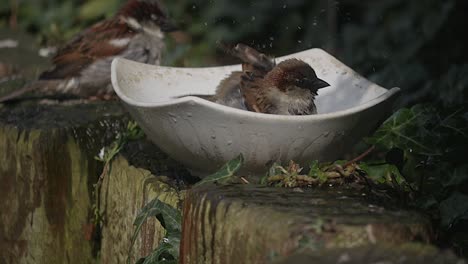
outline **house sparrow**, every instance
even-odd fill
[[[243,76],[241,83],[241,92],[243,95],[247,109],[252,111],[271,114],[288,115],[307,115],[316,114],[317,110],[314,102],[318,89],[329,86],[328,83],[318,78],[315,72],[311,66],[303,61],[296,59],[290,59],[281,62],[270,71],[263,78],[248,74]]]
[[[241,109],[263,113],[285,115],[305,115],[316,114],[317,112],[314,102],[318,89],[329,86],[328,83],[318,78],[312,67],[303,61],[296,59],[288,59],[276,65],[273,59],[266,56],[245,45],[239,44],[233,50],[232,54],[243,60],[242,68],[242,72],[234,72],[221,82],[217,89],[214,101],[221,104]]]
[[[0,99],[0,102],[11,100],[30,91],[46,96],[55,95],[70,95],[84,98],[91,97],[99,97],[113,94],[110,78],[111,63],[114,58],[121,57],[148,64],[159,64],[164,44],[164,32],[175,31],[175,27],[163,11],[161,6],[157,0],[129,0],[114,17],[95,24],[73,37],[66,45],[59,50],[52,60],[54,67],[50,70],[44,72],[40,75],[38,80]]]

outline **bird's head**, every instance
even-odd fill
[[[317,90],[325,87],[330,86],[327,82],[318,78],[315,72],[312,67],[308,64],[301,60],[295,59],[289,59],[279,63],[275,68],[266,75],[265,79],[269,80],[270,82],[281,90],[284,91],[291,87],[296,87],[309,90],[313,93],[317,95]]]
[[[173,22],[168,17],[166,12],[161,4],[159,0],[129,0],[120,10],[118,14],[129,26],[136,30],[145,30],[154,31],[159,30],[163,32],[170,32],[178,30]]]

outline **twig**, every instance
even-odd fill
[[[110,161],[109,161],[104,164],[103,170],[99,177],[97,182],[94,186],[94,196],[95,210],[94,214],[95,218],[93,220],[94,224],[98,225],[102,218],[99,211],[100,207],[100,193],[102,184],[105,176],[109,174],[109,171]]]
[[[250,182],[246,179],[244,177],[240,177],[241,181],[245,184],[249,184]]]
[[[375,148],[375,146],[373,145],[363,153],[355,158],[349,161],[342,166],[345,167],[346,167],[363,159],[371,153]]]

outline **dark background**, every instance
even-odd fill
[[[468,77],[467,61],[468,54],[465,50],[467,40],[465,12],[468,7],[468,1],[458,0],[435,0],[419,1],[395,0],[363,1],[353,0],[327,1],[287,0],[283,1],[253,0],[181,0],[165,2],[170,14],[191,39],[186,43],[175,46],[169,43],[166,64],[185,66],[198,66],[230,63],[230,59],[216,49],[216,42],[220,40],[233,43],[241,42],[252,45],[271,55],[278,56],[314,47],[323,48],[365,76],[386,87],[398,86],[404,88],[405,94],[401,101],[402,106],[418,102],[435,101],[445,104],[460,104],[466,101],[467,94],[466,85]],[[106,17],[112,16],[124,0],[10,0],[0,2],[0,27],[12,26],[33,33],[41,45],[58,45],[84,27]]]

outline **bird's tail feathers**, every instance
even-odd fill
[[[259,52],[253,48],[247,45],[240,43],[234,46],[220,42],[219,47],[225,52],[230,55],[239,58],[243,62],[242,66],[244,71],[248,71],[255,72],[259,71],[264,74],[265,73],[271,71],[276,64],[274,58]]]
[[[38,92],[39,93],[46,88],[48,90],[59,85],[59,81],[55,81],[49,80],[46,81],[42,80],[37,80],[32,82],[31,82],[20,88],[13,91],[6,95],[2,96],[0,96],[0,103],[4,103],[17,101],[25,99],[25,97],[35,97],[34,95],[38,96]]]

